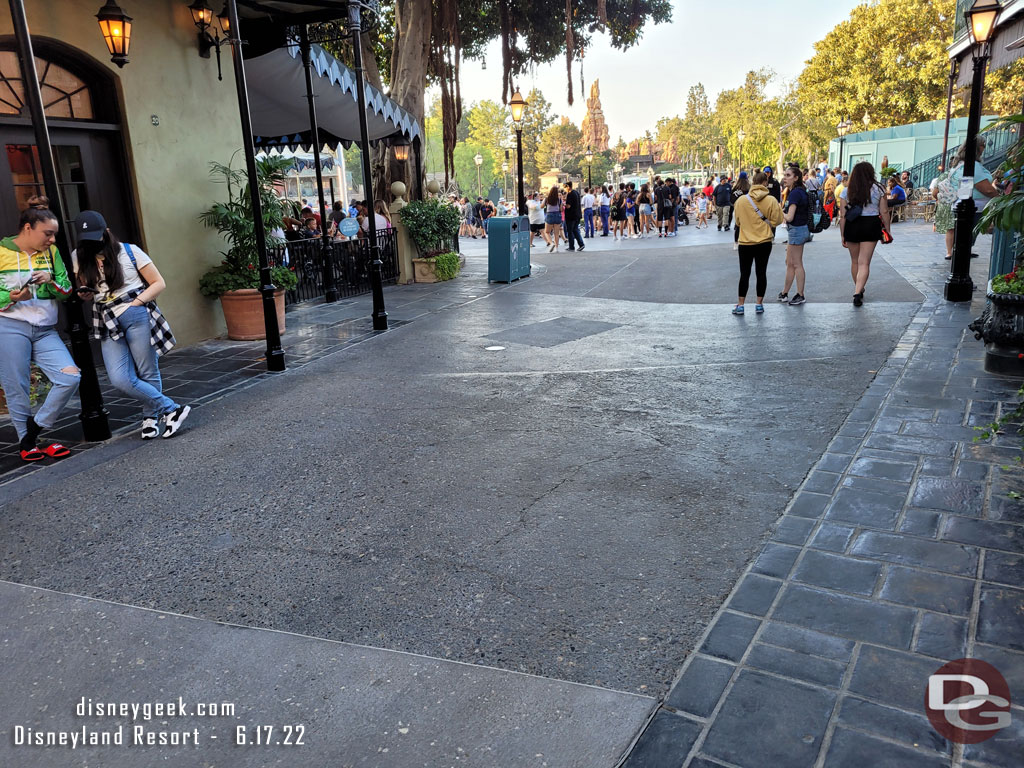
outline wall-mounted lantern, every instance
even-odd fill
[[[107,0],[106,4],[102,7],[96,15],[104,41],[111,56],[111,61],[121,68],[127,63],[131,37],[132,21],[113,0]]]

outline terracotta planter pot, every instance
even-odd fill
[[[990,302],[984,313],[967,327],[975,333],[975,337],[985,342],[986,351],[984,367],[987,372],[1020,377],[1024,376],[1024,295],[994,293],[991,280],[988,285],[987,297]]]
[[[228,330],[228,338],[234,340],[252,340],[265,339],[266,335],[261,294],[258,289],[241,289],[228,292],[221,296],[221,304]],[[285,333],[285,303],[284,290],[277,290],[274,297],[280,333]]]

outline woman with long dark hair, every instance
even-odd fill
[[[181,405],[163,394],[157,356],[168,351],[175,344],[170,329],[154,301],[167,285],[148,255],[136,246],[119,242],[107,226],[103,217],[97,211],[82,211],[75,220],[77,248],[73,255],[79,285],[78,292],[83,299],[93,299],[93,338],[101,340],[101,351],[108,377],[115,388],[143,403],[142,440],[161,436],[160,421],[164,426],[162,437],[170,438],[180,430],[191,409],[189,405]]]
[[[865,288],[870,274],[870,263],[875,249],[884,232],[889,233],[891,224],[885,190],[876,178],[871,162],[863,161],[856,164],[851,171],[848,184],[841,193],[840,208],[840,231],[843,245],[848,249],[851,257],[851,274],[854,284],[853,306],[862,306]]]
[[[65,299],[71,294],[71,284],[59,252],[54,244],[59,225],[57,217],[48,209],[48,198],[36,196],[29,199],[27,209],[21,213],[17,235],[0,240],[0,384],[3,388],[9,413],[19,439],[20,459],[30,462],[51,458],[62,458],[70,454],[70,450],[58,442],[40,449],[37,442],[40,432],[51,428],[79,386],[81,374],[56,329],[58,318],[57,302]],[[53,384],[43,404],[33,416],[30,399],[31,365],[33,360]]]
[[[545,201],[545,228],[549,245],[549,252],[557,252],[559,237],[562,232],[562,204],[558,186],[553,184]]]
[[[809,220],[809,199],[804,186],[803,175],[799,167],[791,165],[786,168],[783,175],[783,183],[789,191],[783,211],[787,226],[788,240],[786,254],[786,274],[783,290],[778,296],[778,300],[793,306],[805,303],[805,272],[803,264],[803,249],[810,236],[808,224]],[[788,298],[788,293],[795,279],[797,291],[792,298]]]
[[[751,191],[751,186],[747,172],[741,170],[735,184],[732,188],[731,199],[731,215],[735,220],[736,209],[740,200]],[[737,219],[734,224],[734,243],[739,243],[739,223]]]

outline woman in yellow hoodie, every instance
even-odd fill
[[[61,458],[70,454],[70,450],[58,442],[40,449],[36,441],[41,431],[52,427],[80,383],[80,373],[56,329],[58,318],[57,301],[67,298],[71,292],[71,284],[61,257],[54,244],[59,225],[56,216],[49,210],[47,197],[38,196],[30,199],[26,210],[22,213],[17,235],[0,240],[0,381],[5,393],[9,412],[20,442],[20,456],[25,461],[39,461],[48,457]],[[34,360],[53,385],[43,404],[33,416],[30,401],[30,365]]]
[[[781,224],[784,218],[780,204],[767,190],[767,176],[762,170],[753,174],[751,191],[735,202],[734,213],[739,232],[738,247],[740,267],[740,276],[738,288],[738,303],[731,312],[736,315],[743,315],[751,268],[756,266],[756,292],[757,300],[755,311],[759,314],[764,311],[763,302],[767,289],[767,267],[773,243],[775,228]]]

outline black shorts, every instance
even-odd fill
[[[531,232],[535,233],[541,233],[544,229],[544,223],[536,224],[531,223],[530,228]]]
[[[674,209],[675,208],[669,207],[663,208],[658,208],[657,215],[657,221],[669,221],[673,219]]]
[[[845,222],[844,239],[849,243],[876,242],[882,240],[882,229],[880,217],[876,215],[862,215],[853,220]]]

